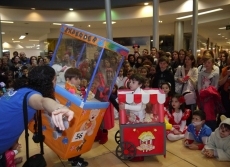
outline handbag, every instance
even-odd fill
[[[24,124],[25,132],[26,150],[26,159],[27,159],[25,163],[24,163],[22,167],[46,167],[47,165],[45,160],[43,156],[44,152],[43,145],[43,140],[40,140],[40,148],[41,152],[40,154],[36,154],[30,157],[29,156],[29,146],[28,135],[29,137],[28,128],[28,118],[27,101],[27,97],[30,92],[29,92],[25,94],[23,101],[23,108]],[[41,111],[37,111],[38,117],[37,123],[38,135],[43,136],[42,133],[42,126]]]

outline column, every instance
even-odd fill
[[[198,27],[198,0],[193,0],[193,13],[192,24],[193,22],[192,29],[192,52],[196,59],[197,55],[197,43]]]
[[[105,0],[105,4],[106,18],[106,26],[107,34],[107,38],[113,40],[112,31],[112,27],[111,12],[111,0]]]
[[[0,17],[0,59],[2,57],[3,53],[3,47],[2,38],[2,34],[1,23],[2,25],[1,20],[1,14]]]
[[[178,50],[183,49],[184,49],[184,44],[183,46],[184,41],[183,36],[184,38],[184,22],[182,21],[178,21],[174,22],[174,50],[180,51]]]
[[[159,0],[153,0],[153,47],[157,47],[155,48],[159,49]]]

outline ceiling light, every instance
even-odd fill
[[[14,38],[11,39],[14,40]]]
[[[1,21],[1,23],[13,23],[15,22],[9,21]]]
[[[35,8],[31,8],[31,10],[35,10]]]
[[[5,32],[1,32],[1,34],[5,34]]]
[[[38,47],[41,45],[36,45]]]
[[[91,25],[88,25],[88,27],[91,27]]]
[[[117,23],[113,21],[110,23],[114,24]],[[103,24],[106,24],[106,22],[103,22]]]
[[[159,23],[162,23],[164,21],[159,20]]]
[[[62,23],[53,23],[53,25],[62,25]],[[70,26],[74,26],[74,24],[66,24],[64,25]]]
[[[226,36],[221,36],[224,37]]]
[[[198,15],[202,15],[211,13],[223,10],[222,8],[218,8],[216,9],[215,9],[203,12],[198,13]],[[177,20],[178,18],[178,20],[192,17],[194,15],[189,15],[185,16],[176,18]]]
[[[22,35],[18,38],[21,39],[23,39],[27,36],[23,35]]]
[[[227,39],[229,38],[224,38]]]
[[[70,11],[73,11],[73,8],[69,8]]]
[[[218,29],[226,29],[226,27],[221,27]]]
[[[150,3],[144,3],[145,7],[146,6]]]
[[[31,39],[28,41],[38,41],[40,40]]]
[[[217,34],[220,35],[222,34]]]
[[[16,43],[19,42],[21,41],[19,41],[12,41]]]

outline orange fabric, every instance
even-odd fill
[[[75,95],[78,91],[77,88],[73,85],[72,85],[68,82],[66,82],[65,85],[65,89],[69,91],[71,90],[71,89],[75,91]]]

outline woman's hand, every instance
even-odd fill
[[[67,117],[67,120],[70,121],[73,119],[74,113],[74,112],[70,110],[66,107],[61,107],[63,108],[60,108],[56,110],[55,109],[52,113],[52,118],[55,125],[57,127],[61,130],[65,130],[65,128],[63,122],[63,118]]]
[[[182,78],[178,78],[177,81],[182,84],[184,83],[184,79]]]

